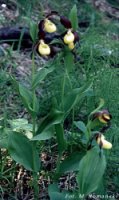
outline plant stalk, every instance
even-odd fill
[[[39,194],[38,178],[38,177],[37,173],[34,169],[33,174],[33,182],[34,196],[34,200],[38,200]],[[33,136],[37,135],[36,134],[36,117],[34,114],[32,117],[33,130],[32,128]],[[32,59],[32,84],[34,80],[35,70],[34,55],[34,54],[33,52]],[[33,103],[33,111],[35,107],[35,90],[36,89],[32,88]],[[33,151],[33,155],[35,154],[36,150],[36,141],[34,141],[32,146],[33,148],[32,147]],[[33,156],[33,160],[35,157],[36,156]],[[33,162],[34,164],[34,161]]]

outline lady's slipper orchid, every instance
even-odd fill
[[[70,50],[73,50],[77,41],[79,41],[79,37],[77,32],[72,30],[72,25],[71,21],[64,16],[60,16],[56,11],[53,11],[47,15],[45,19],[41,20],[38,25],[38,29],[39,29],[38,33],[38,37],[40,41],[37,45],[37,51],[40,55],[44,56],[46,55],[50,55],[50,57],[52,57],[61,50],[64,46],[60,42],[51,44],[52,41],[52,40],[56,38],[57,39],[62,39],[63,41],[67,46]],[[67,30],[64,31],[66,32],[59,34],[59,33],[53,33],[55,32],[57,29],[56,25],[52,22],[53,19],[57,19],[61,21],[60,22]],[[50,32],[55,34],[49,34]],[[51,43],[50,48],[49,46],[50,42]]]
[[[56,26],[53,22],[48,19],[45,19],[44,22],[44,31],[49,32],[47,33],[52,33],[56,31],[57,30]]]
[[[40,42],[37,48],[38,53],[43,56],[47,56],[50,55],[51,51],[50,46],[49,48],[49,44],[48,46],[43,40],[40,40]]]
[[[112,118],[110,112],[109,114],[108,110],[103,110],[98,112],[97,112],[93,114],[92,119],[92,120],[97,119],[101,122],[107,124],[111,119]]]
[[[110,121],[111,117],[109,113],[106,111],[107,112],[103,111],[99,116],[98,118],[100,122],[104,123],[108,123],[106,122]]]
[[[72,32],[70,28],[66,34],[63,39],[65,44],[69,44],[73,42],[75,38],[73,33]]]
[[[67,33],[65,34],[63,39],[65,44],[69,44],[68,45],[71,50],[74,48],[74,44],[78,41],[79,41],[79,37],[77,33],[78,32],[72,31],[72,26],[71,21],[64,16],[61,16],[60,19],[61,24],[67,29],[68,29]]]
[[[103,136],[102,134],[98,136],[97,139],[96,139],[98,144],[101,145],[102,148],[107,149],[111,149],[112,148],[112,144],[106,140],[105,139],[104,134]]]

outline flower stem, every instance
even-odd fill
[[[38,200],[39,194],[38,180],[38,177],[37,172],[33,172],[33,182],[34,196],[34,200]]]
[[[37,200],[39,195],[39,191],[38,180],[38,176],[36,171],[34,169],[33,174],[33,182],[34,196],[34,200]],[[32,116],[32,118],[33,130],[32,128],[33,136],[37,135],[36,134],[36,117],[34,113]],[[35,70],[34,56],[34,52],[32,55],[32,84],[34,80]],[[33,102],[32,101],[33,110],[35,110],[35,90],[36,89],[32,88],[32,92]],[[32,146],[33,148],[32,147],[33,151],[33,155],[35,155],[34,154],[36,151],[36,141],[34,141]],[[33,159],[36,157],[34,156],[33,156]],[[33,162],[34,163],[35,160],[34,159]]]
[[[87,130],[86,135],[88,141],[91,136],[91,121],[89,120],[87,124]]]
[[[62,108],[64,111],[64,98],[65,86],[65,78],[66,78],[64,73],[62,84],[61,95]]]

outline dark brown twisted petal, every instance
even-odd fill
[[[48,18],[52,16],[55,15],[59,16],[59,15],[57,11],[52,11],[45,17]]]
[[[58,53],[62,50],[60,49],[62,48],[58,47],[52,45],[51,47],[51,51],[50,56],[52,58]]]
[[[38,50],[38,48],[40,44],[39,42],[38,45],[36,47],[36,51],[39,56],[41,56]]]
[[[39,56],[40,54],[38,50],[38,48],[40,44],[40,42],[38,42],[35,47],[35,50],[38,54]]]
[[[44,41],[45,37],[45,32],[43,31],[39,31],[38,33],[38,37],[39,39],[43,39]]]
[[[101,133],[99,132],[94,135],[94,136],[96,140],[100,137],[101,137]]]
[[[61,37],[59,33],[53,32],[55,33],[46,33],[45,31],[45,42],[48,43],[52,42],[54,39],[59,39]]]
[[[77,32],[73,32],[75,39],[74,38],[74,43],[78,42],[79,40],[79,36]]]
[[[39,31],[43,31],[44,27],[44,20],[41,20],[38,25]]]
[[[72,28],[72,26],[70,20],[68,20],[65,16],[61,16],[60,19],[61,24],[66,28],[68,29]]]
[[[103,114],[107,114],[107,115],[111,116],[108,110],[106,109],[105,109],[101,111]]]
[[[92,121],[96,119],[101,115],[103,114],[101,113],[103,112],[99,111],[95,113],[94,113],[90,116],[90,120],[92,120]]]

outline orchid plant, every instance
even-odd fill
[[[31,82],[29,88],[16,81],[15,77],[11,76],[12,82],[16,89],[24,105],[27,110],[31,120],[30,124],[27,119],[24,125],[22,119],[17,119],[17,127],[12,126],[7,129],[7,143],[6,147],[9,152],[11,157],[18,163],[24,166],[28,170],[32,171],[33,177],[34,199],[38,199],[39,195],[39,187],[38,183],[39,173],[42,168],[40,158],[39,147],[41,143],[51,139],[53,137],[56,141],[58,152],[56,167],[54,174],[53,184],[49,185],[48,192],[51,200],[57,199],[57,194],[60,199],[65,199],[66,194],[73,194],[68,191],[60,191],[58,187],[58,180],[60,176],[69,172],[75,171],[76,173],[78,189],[73,192],[75,199],[78,198],[78,194],[84,194],[84,198],[89,194],[93,192],[97,189],[102,178],[106,167],[106,161],[103,149],[111,149],[113,145],[106,140],[104,134],[109,127],[111,116],[108,110],[102,109],[104,103],[102,99],[99,105],[90,115],[87,122],[87,126],[84,122],[73,120],[73,130],[70,126],[70,131],[66,133],[65,124],[67,117],[73,113],[73,109],[78,105],[82,98],[84,98],[91,92],[91,83],[87,83],[80,87],[75,88],[70,77],[70,72],[71,72],[75,62],[75,50],[79,43],[77,9],[75,5],[70,12],[69,19],[64,16],[60,16],[57,12],[53,11],[47,15],[44,19],[39,22],[38,25],[32,22],[30,25],[30,31],[33,42],[32,65]],[[53,97],[53,105],[51,109],[43,119],[39,119],[39,98],[36,91],[40,84],[48,75],[53,73],[57,68],[54,63],[58,56],[58,63],[62,64],[64,68],[64,75],[63,80],[61,77],[61,90],[58,97]],[[45,66],[39,71],[37,71],[34,57],[37,54],[47,60],[51,60],[51,64]],[[61,33],[57,30],[59,25],[63,27],[63,31]],[[62,161],[63,154],[68,151],[67,157]],[[14,120],[11,120],[11,124],[13,125]],[[71,136],[68,140],[67,134]],[[65,86],[69,84],[69,89]],[[101,129],[97,131],[100,126],[101,124]],[[25,130],[25,134],[21,130]],[[23,123],[20,127],[21,121]]]

